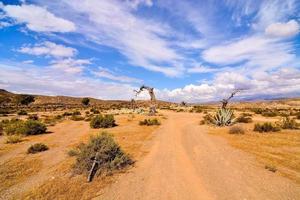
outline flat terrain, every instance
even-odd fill
[[[268,157],[260,156],[265,149],[268,155],[277,150],[275,145],[280,146],[280,152],[285,153],[284,149],[297,152],[299,130],[287,134],[279,133],[274,133],[273,138],[281,138],[285,143],[277,143],[266,147],[265,137],[271,137],[251,133],[252,124],[246,124],[245,128],[249,126],[245,135],[228,135],[228,128],[216,128],[199,124],[203,114],[163,111],[164,117],[159,117],[162,122],[161,126],[146,127],[137,125],[139,121],[148,117],[141,115],[117,115],[116,119],[119,126],[105,130],[113,134],[118,143],[137,161],[134,167],[111,176],[101,178],[97,177],[92,183],[86,183],[86,177],[71,174],[71,167],[74,162],[74,158],[67,155],[67,151],[79,143],[87,141],[89,135],[98,133],[103,130],[90,129],[88,122],[66,120],[49,128],[51,133],[43,135],[26,137],[25,141],[17,144],[4,144],[4,137],[0,138],[0,180],[0,199],[105,199],[109,200],[148,199],[208,200],[212,199],[223,200],[279,199],[298,200],[300,195],[300,185],[297,178],[299,174],[298,168],[293,169],[293,177],[285,176],[278,172],[274,173],[265,169],[264,163]],[[36,142],[43,142],[51,148],[47,151],[33,155],[26,154],[27,147]],[[284,158],[291,163],[285,167],[289,169],[298,165],[299,157]],[[265,118],[254,117],[255,121],[265,121]],[[253,142],[252,146],[247,144]],[[277,119],[267,119],[273,121]],[[256,137],[261,139],[252,139]]]
[[[300,193],[300,186],[290,180],[268,171],[261,167],[252,156],[231,147],[223,140],[214,136],[208,134],[207,127],[203,126],[199,126],[199,115],[187,113],[168,113],[168,119],[160,129],[155,134],[155,142],[149,154],[133,169],[129,173],[124,175],[116,182],[105,189],[97,199],[194,199],[238,199],[299,199]]]

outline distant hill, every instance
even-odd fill
[[[35,101],[31,104],[29,105],[34,106],[59,105],[64,106],[68,106],[73,107],[82,105],[82,98],[78,97],[60,96],[56,96],[36,95],[31,95],[35,97]],[[90,104],[91,106],[112,107],[110,106],[116,107],[120,106],[127,107],[131,106],[131,102],[130,101],[120,100],[104,100],[87,97],[90,99]],[[25,94],[17,94],[7,91],[3,89],[0,89],[0,105],[5,106],[12,106],[17,104],[17,98],[21,95],[27,95]],[[139,100],[135,102],[139,106],[149,106],[150,102],[150,101]],[[167,106],[173,104],[173,103],[162,101],[157,101],[158,105],[161,106]]]

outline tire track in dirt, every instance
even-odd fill
[[[222,199],[239,200],[243,199],[248,200],[254,199],[295,200],[299,199],[300,193],[300,187],[290,180],[268,171],[259,166],[253,157],[244,152],[238,150],[231,147],[222,139],[207,134],[206,126],[199,126],[200,115],[188,113],[168,113],[168,119],[155,134],[154,143],[148,155],[141,161],[128,173],[120,176],[116,182],[99,193],[99,197],[94,199],[135,200],[155,200],[164,199],[173,200]]]

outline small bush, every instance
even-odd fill
[[[76,172],[80,174],[89,172],[91,168],[93,163],[93,159],[100,161],[97,167],[97,175],[102,174],[116,170],[122,169],[134,163],[129,156],[123,152],[119,145],[115,142],[112,136],[104,132],[96,136],[91,136],[89,142],[86,144],[82,144],[77,147],[77,153],[78,151],[76,162],[74,166]],[[95,157],[96,155],[97,153],[97,157]]]
[[[30,120],[35,120],[33,121],[39,120],[39,118],[37,114],[31,114],[33,115],[29,115],[28,118]]]
[[[264,109],[258,108],[253,108],[250,110],[256,114],[262,114],[263,110]]]
[[[91,108],[90,111],[91,112],[94,114],[100,114],[100,111],[94,108]]]
[[[20,110],[20,112],[19,110],[17,114],[20,115],[27,115],[27,112],[24,110]]]
[[[254,131],[262,133],[263,132],[275,132],[280,131],[280,128],[278,126],[274,125],[273,124],[269,122],[266,122],[262,124],[255,124],[254,129]]]
[[[11,136],[7,136],[6,139],[5,143],[11,144],[18,143],[23,141],[21,136],[19,135],[9,135]]]
[[[83,98],[82,100],[82,104],[86,106],[88,106],[90,102],[90,99],[88,98]]]
[[[245,132],[243,128],[239,126],[234,126],[229,129],[229,134],[244,134]]]
[[[47,129],[46,125],[38,121],[29,120],[24,123],[24,127],[23,134],[28,135],[34,135],[46,133]]]
[[[116,126],[115,120],[113,115],[107,115],[101,116],[103,115],[98,115],[94,117],[93,117],[90,122],[91,129],[92,128],[110,128]]]
[[[203,125],[204,124],[214,124],[214,120],[212,115],[211,114],[207,114],[203,116],[203,120],[199,121],[201,122],[199,123]]]
[[[296,119],[300,119],[300,112],[299,112],[297,113],[296,114]]]
[[[299,128],[299,124],[295,121],[297,120],[288,117],[284,117],[286,118],[283,118],[280,124],[282,129],[297,129]]]
[[[156,125],[160,125],[160,123],[158,119],[154,118],[155,119],[144,119],[144,120],[139,122],[139,125],[144,125],[149,126]]]
[[[251,123],[253,121],[251,117],[249,117],[242,115],[243,116],[238,116],[240,117],[236,118],[235,122],[240,123]]]
[[[65,112],[64,111],[63,116],[72,116],[74,114],[70,112]]]
[[[81,112],[77,110],[73,112],[72,115],[74,116],[81,115]]]
[[[16,119],[12,119],[10,120],[6,120],[2,122],[3,126],[3,130],[6,135],[23,134],[24,132],[24,121]]]
[[[37,143],[32,145],[28,148],[27,153],[31,154],[34,154],[40,152],[45,151],[49,149],[48,146],[42,143]]]
[[[68,155],[71,157],[76,156],[79,154],[78,150],[74,149],[72,149],[68,151]]]
[[[276,166],[270,165],[265,165],[265,169],[266,169],[274,173],[278,170],[277,169]]]
[[[261,115],[267,117],[275,117],[279,115],[280,113],[277,112],[279,111],[275,111],[267,110],[263,112],[262,111]]]
[[[80,121],[84,120],[84,117],[76,115],[73,115],[70,119],[74,121]]]

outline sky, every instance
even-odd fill
[[[36,0],[6,1],[0,0],[0,88],[19,93],[51,95],[60,95],[128,100],[136,98],[133,90],[144,84],[155,88],[157,99],[175,102],[185,101],[190,103],[214,101],[224,98],[237,88],[243,90],[237,95],[238,100],[263,99],[300,96],[300,0],[136,0]],[[149,98],[147,93],[142,93],[139,98]]]

